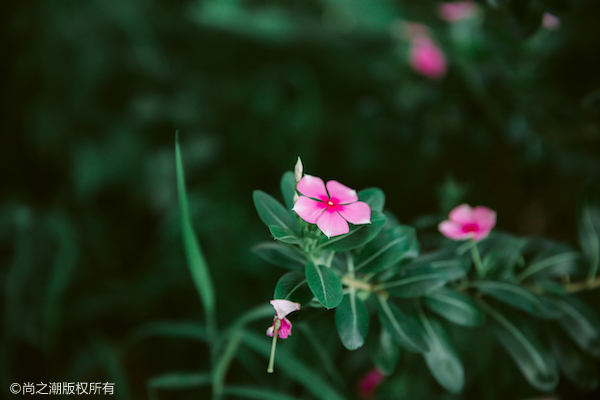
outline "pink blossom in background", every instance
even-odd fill
[[[362,377],[358,383],[358,389],[360,397],[367,400],[372,399],[377,388],[382,382],[384,380],[385,376],[378,368],[373,368]]]
[[[325,185],[322,179],[309,175],[305,175],[297,184],[297,189],[301,194],[292,209],[302,218],[309,223],[316,224],[327,237],[331,237],[344,234],[349,232],[348,222],[355,224],[365,224],[370,223],[371,211],[367,203],[359,201],[356,191],[332,179]]]
[[[427,38],[420,38],[417,40],[413,41],[410,51],[410,64],[416,72],[428,78],[437,79],[443,77],[446,72],[446,58],[440,49],[435,45],[431,39]]]
[[[551,14],[546,12],[545,14],[544,12],[542,19],[542,23],[544,27],[550,30],[555,30],[559,28],[561,23],[559,18]]]
[[[276,321],[279,320],[280,322],[280,326],[278,332],[278,338],[285,339],[291,335],[291,331],[292,325],[290,321],[285,317],[292,312],[299,310],[301,306],[299,303],[292,302],[287,300],[280,299],[278,300],[271,300],[270,302],[274,307],[276,312],[276,316],[274,318],[272,326],[267,329],[266,334],[271,337],[273,337],[275,328]]]
[[[448,2],[440,4],[438,10],[438,15],[444,20],[450,22],[454,22],[466,19],[474,15],[478,10],[478,5],[472,1],[459,1],[457,2]]]
[[[496,212],[484,206],[477,206],[473,208],[466,204],[462,204],[452,210],[449,214],[449,219],[444,221],[439,224],[438,228],[441,233],[447,237],[454,240],[462,240],[472,238],[477,242],[487,237],[496,223]]]

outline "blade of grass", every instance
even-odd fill
[[[214,290],[207,263],[200,247],[190,219],[188,200],[185,184],[184,170],[179,143],[179,132],[176,132],[175,141],[177,184],[181,220],[183,243],[186,256],[188,261],[188,265],[197,290],[200,296],[206,315],[207,335],[212,343],[216,337],[215,300]]]

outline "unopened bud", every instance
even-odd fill
[[[294,168],[294,175],[296,183],[297,183],[302,179],[303,171],[303,166],[300,158],[299,156],[296,164]]]

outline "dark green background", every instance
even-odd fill
[[[256,305],[267,303],[281,271],[252,255],[250,246],[270,236],[253,209],[251,191],[257,188],[277,196],[280,176],[301,156],[307,173],[339,181],[356,189],[378,186],[387,194],[387,206],[400,220],[430,232],[443,214],[462,201],[489,206],[498,212],[498,228],[522,235],[541,234],[560,241],[576,242],[575,208],[583,188],[600,183],[600,5],[596,0],[500,1],[482,2],[480,18],[449,25],[436,15],[436,1],[333,0],[241,1],[34,1],[5,3],[0,18],[2,34],[2,132],[0,142],[0,282],[2,286],[1,389],[5,394],[11,382],[115,381],[117,397],[146,398],[146,380],[166,371],[203,369],[207,365],[206,350],[194,341],[150,339],[131,344],[132,331],[153,320],[200,321],[202,310],[187,269],[182,248],[175,183],[174,132],[179,129],[194,223],[215,280],[219,321],[222,325]],[[471,382],[465,398],[518,398],[532,392],[497,345],[493,353],[484,352],[468,340],[463,349],[465,369],[502,382],[503,391],[479,380]],[[396,37],[401,21],[426,23],[448,59],[447,75],[436,82],[416,74],[408,65],[409,41]],[[324,342],[332,344],[350,394],[357,378],[369,368],[365,353],[349,354],[339,346],[329,317],[313,321]],[[275,385],[292,393],[303,392],[281,377],[251,377],[235,364],[229,379]],[[545,10],[561,17],[561,28],[553,32],[538,25]],[[411,370],[424,372],[419,385],[435,386],[421,362]],[[564,382],[558,390],[566,396],[584,396]],[[404,384],[401,389],[418,397],[418,385]],[[259,333],[269,325],[269,320],[252,327]],[[506,366],[499,375],[495,363]]]

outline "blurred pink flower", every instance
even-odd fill
[[[372,399],[377,388],[382,382],[384,380],[385,376],[378,368],[373,368],[362,377],[358,383],[358,389],[360,397],[367,400]]]
[[[452,210],[449,214],[449,220],[442,221],[438,226],[439,231],[448,238],[455,240],[462,240],[472,238],[477,242],[487,237],[496,223],[496,212],[484,206],[477,206],[473,208],[466,204],[462,204]]]
[[[547,12],[545,14],[544,12],[542,19],[542,23],[544,27],[550,30],[555,30],[559,28],[561,23],[559,18]]]
[[[452,2],[440,3],[438,10],[438,15],[444,20],[450,22],[454,22],[462,20],[468,18],[472,16],[476,13],[478,8],[477,4],[472,1],[458,1],[456,2]]]
[[[325,185],[322,179],[309,175],[305,175],[297,184],[297,190],[302,194],[295,203],[293,209],[301,218],[310,223],[316,224],[327,237],[341,235],[349,232],[348,222],[355,224],[365,224],[370,223],[371,211],[367,203],[359,201],[355,191],[336,181],[331,180]]]
[[[433,79],[437,79],[443,77],[446,72],[446,59],[444,55],[437,45],[427,36],[423,35],[419,35],[412,38],[410,53],[410,65],[416,72],[426,77]]]
[[[291,335],[291,331],[292,325],[290,321],[285,317],[292,312],[299,310],[301,306],[299,303],[292,302],[287,300],[280,299],[278,300],[271,300],[270,302],[274,307],[276,312],[276,316],[274,318],[272,326],[267,329],[266,334],[271,337],[273,337],[276,323],[279,319],[280,323],[278,333],[278,338],[285,339]]]

